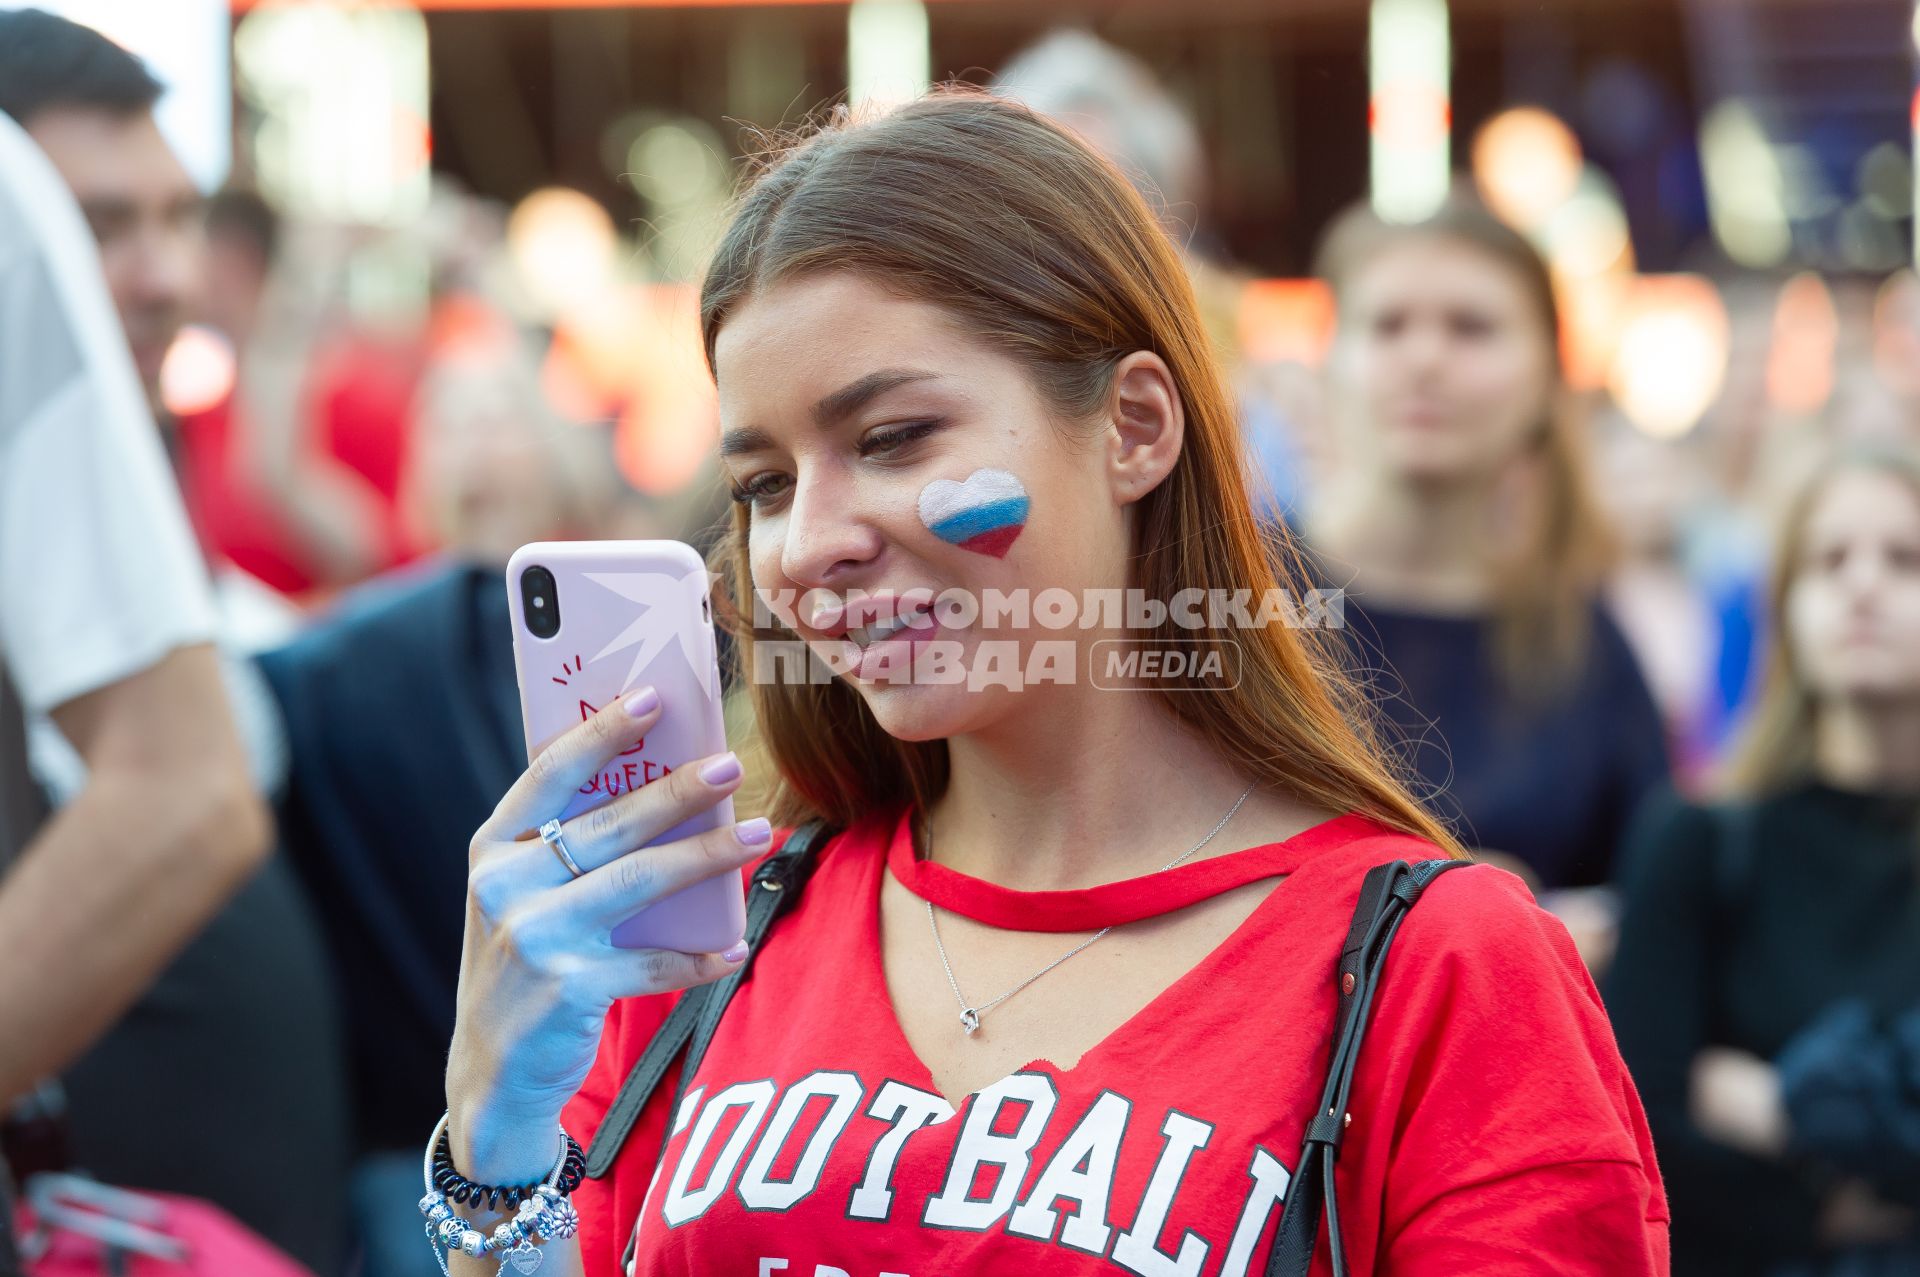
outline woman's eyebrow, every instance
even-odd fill
[[[719,453],[722,459],[769,449],[775,446],[773,440],[765,433],[755,428],[745,427],[726,431],[722,436],[719,447]]]
[[[837,424],[877,397],[903,385],[937,378],[936,372],[909,369],[885,369],[868,374],[825,396],[813,405],[812,414],[817,424],[824,428]]]
[[[827,429],[843,421],[876,398],[904,385],[939,378],[935,372],[910,369],[885,369],[868,374],[823,397],[809,410],[819,428]],[[724,432],[718,449],[723,459],[777,447],[775,441],[767,433],[752,427],[743,427]]]

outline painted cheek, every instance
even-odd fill
[[[1026,525],[1030,506],[1028,494],[1018,477],[1004,470],[981,467],[959,482],[940,478],[924,486],[918,498],[918,513],[923,524],[945,543],[998,559],[1004,557]]]

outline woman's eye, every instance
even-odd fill
[[[938,422],[924,421],[876,428],[861,439],[857,448],[863,457],[889,457],[895,455],[912,443],[922,438],[937,428]]]
[[[730,494],[733,501],[738,504],[758,507],[771,502],[783,494],[790,480],[788,476],[774,472],[768,472],[753,477],[745,482],[735,484],[731,487]]]
[[[1474,314],[1459,314],[1453,317],[1452,324],[1453,331],[1457,336],[1470,339],[1478,339],[1486,336],[1492,332],[1494,326],[1486,317]]]

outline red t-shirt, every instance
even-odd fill
[[[1040,1059],[950,1108],[903,1037],[883,982],[877,900],[889,853],[911,857],[908,822],[894,815],[850,829],[827,846],[797,908],[772,930],[687,1090],[656,1178],[673,1076],[662,1085],[605,1180],[584,1182],[577,1195],[588,1276],[941,1277],[983,1273],[1044,1277],[1236,1277],[1263,1272],[1287,1182],[1326,1073],[1337,959],[1367,866],[1436,856],[1433,846],[1348,814],[1294,837],[1093,892],[1114,908],[1203,886],[1287,875],[1233,936],[1068,1070]],[[1555,1273],[1623,1277],[1667,1272],[1667,1209],[1644,1116],[1597,995],[1562,925],[1532,903],[1519,879],[1487,865],[1442,875],[1407,919],[1393,947],[1360,1061],[1337,1181],[1350,1270],[1421,1275]],[[660,997],[615,1006],[594,1068],[565,1116],[584,1144],[671,1003]],[[1024,896],[939,869],[946,887],[968,885],[1008,923]],[[1033,893],[1032,926],[1045,927],[1077,893]]]
[[[300,410],[313,416],[311,449],[365,478],[380,502],[376,572],[406,561],[419,551],[405,531],[400,509],[401,476],[405,461],[412,399],[424,356],[411,343],[383,341],[373,335],[351,334],[320,348],[301,391]],[[249,474],[242,455],[247,427],[244,409],[231,394],[214,405],[178,420],[183,499],[207,554],[233,564],[284,594],[302,596],[317,585],[311,563],[284,514]]]

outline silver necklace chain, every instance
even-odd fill
[[[977,1031],[986,1012],[1015,995],[1107,935],[1116,923],[1103,928],[1033,974],[994,998],[977,1006],[970,1005],[961,990],[941,936],[932,901],[925,901],[930,928],[948,980],[961,1010],[961,1023],[968,1037]],[[1256,787],[1250,784],[1210,831],[1191,848],[1154,872],[1163,873],[1178,866],[1200,851],[1226,826]],[[927,832],[927,859],[932,856],[930,828]]]

